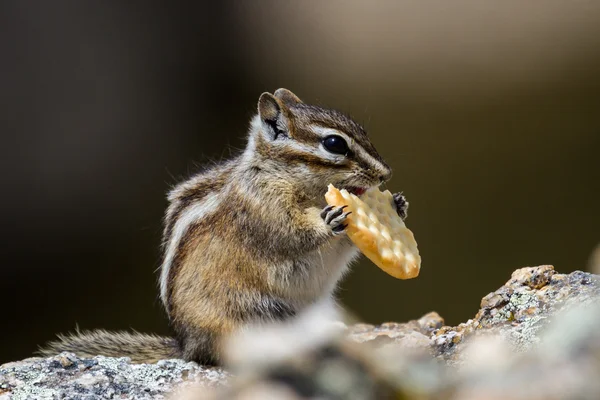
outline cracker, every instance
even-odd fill
[[[339,190],[330,184],[325,197],[328,205],[341,206],[348,205],[347,210],[352,212],[347,218],[347,226],[346,231],[349,237],[359,250],[381,269],[392,276],[401,279],[410,279],[419,275],[421,260],[413,233],[406,226],[404,222],[397,214],[392,194],[387,190],[382,192],[376,187],[366,191],[360,198],[344,189]]]

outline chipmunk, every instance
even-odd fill
[[[263,92],[258,101],[258,114],[252,119],[246,147],[237,157],[214,165],[175,187],[168,196],[170,202],[164,221],[163,243],[164,253],[160,276],[160,295],[176,338],[134,333],[112,333],[101,330],[83,332],[61,337],[40,351],[45,356],[68,350],[82,356],[128,356],[133,362],[146,363],[169,358],[181,358],[208,365],[218,364],[222,361],[221,339],[251,324],[288,320],[309,306],[322,302],[333,302],[333,291],[359,252],[344,233],[348,212],[342,207],[327,206],[324,197],[329,183],[358,195],[390,179],[392,171],[378,153],[361,126],[343,113],[304,103],[288,89],[279,89],[273,94]],[[393,196],[400,217],[405,219],[408,203],[400,193]]]

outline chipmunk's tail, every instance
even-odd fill
[[[154,363],[162,359],[183,358],[178,342],[173,338],[147,334],[122,332],[110,332],[103,330],[78,331],[74,334],[58,335],[58,340],[50,342],[39,350],[38,354],[45,357],[55,355],[64,351],[71,352],[81,357],[93,357],[99,355],[110,357],[129,357],[135,363]]]

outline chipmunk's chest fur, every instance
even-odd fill
[[[328,243],[316,250],[274,266],[269,275],[269,285],[279,292],[287,293],[290,301],[301,307],[323,300],[330,300],[338,282],[348,270],[351,263],[359,254],[358,250],[347,237],[334,238]]]

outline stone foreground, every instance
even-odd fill
[[[70,353],[63,353],[57,356],[46,358],[31,358],[16,362],[8,363],[0,366],[0,400],[35,399],[78,399],[82,400],[101,399],[161,399],[177,385],[182,387],[194,383],[209,387],[222,384],[229,377],[226,372],[217,368],[206,368],[180,360],[166,360],[153,364],[131,364],[128,358],[111,358],[99,356],[89,359],[82,359]]]
[[[0,400],[17,399],[156,399],[168,397],[175,399],[264,399],[339,398],[368,399],[391,398],[445,399],[600,399],[600,297],[600,277],[579,271],[567,275],[556,273],[551,265],[518,269],[506,284],[482,299],[480,309],[474,318],[455,327],[444,326],[443,318],[432,312],[417,320],[404,323],[388,323],[376,326],[360,324],[349,327],[343,335],[328,333],[314,338],[312,347],[299,347],[283,354],[266,354],[259,364],[231,362],[236,379],[222,369],[204,367],[178,360],[167,360],[151,365],[135,365],[124,359],[98,357],[83,359],[67,353],[45,359],[32,358],[0,366]],[[298,332],[298,342],[306,342],[306,333]],[[232,359],[243,358],[243,353]]]

